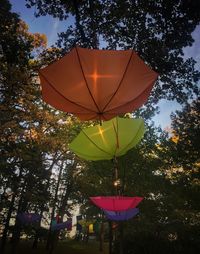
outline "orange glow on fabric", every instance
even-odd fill
[[[118,115],[136,110],[146,102],[148,98],[158,74],[145,64],[143,60],[139,57],[135,51],[131,50],[100,50],[75,47],[71,51],[61,58],[48,66],[39,70],[40,81],[42,88],[42,96],[44,101],[55,108],[64,112],[73,113],[82,120],[109,120]]]
[[[99,79],[112,78],[113,78],[113,75],[106,75],[98,74],[96,70],[94,73],[90,75],[86,75],[87,78],[92,78],[94,81],[95,86],[97,84],[97,80]]]

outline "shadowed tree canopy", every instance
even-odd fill
[[[59,160],[66,161],[69,157],[69,152],[66,156],[67,142],[67,132],[70,136],[66,115],[56,114],[53,110],[43,103],[40,94],[40,86],[38,80],[38,73],[35,71],[39,65],[43,64],[42,57],[38,58],[38,53],[45,48],[46,40],[44,35],[37,33],[32,34],[28,30],[28,25],[20,19],[18,15],[11,12],[11,6],[7,0],[2,0],[0,8],[0,68],[1,72],[0,79],[0,151],[0,217],[0,222],[2,233],[0,248],[1,254],[5,250],[7,235],[12,231],[12,253],[15,253],[17,244],[19,240],[21,228],[15,219],[18,212],[34,212],[42,215],[44,211],[54,211],[58,201],[61,203],[60,210],[64,211],[68,198],[71,193],[73,176],[64,179],[61,183],[66,192],[59,190],[59,198],[54,186],[58,186],[56,176],[52,172],[54,166],[58,171],[63,164]],[[68,162],[63,171],[66,177],[68,176],[70,169]],[[10,228],[10,220],[14,226]]]
[[[66,52],[76,44],[88,48],[127,49],[132,48],[136,50],[141,57],[155,70],[160,74],[160,79],[158,83],[155,87],[150,98],[149,102],[157,103],[159,99],[164,98],[170,100],[175,100],[182,104],[184,103],[196,93],[198,93],[198,88],[197,83],[200,77],[199,73],[195,68],[195,62],[193,58],[185,59],[183,55],[183,48],[187,46],[191,46],[194,41],[191,34],[200,22],[200,2],[197,0],[163,1],[147,1],[143,0],[135,1],[118,1],[108,0],[102,1],[98,0],[92,1],[63,0],[59,1],[48,0],[26,0],[28,8],[35,7],[35,16],[46,15],[48,14],[67,23],[73,17],[75,21],[72,25],[68,26],[66,31],[59,34],[59,39],[56,45],[62,48]]]
[[[174,135],[177,139],[176,140],[177,151],[180,151],[180,154],[177,159],[180,162],[184,164],[182,165],[186,165],[191,167],[195,164],[199,164],[200,152],[200,142],[199,144],[200,136],[200,98],[195,99],[191,104],[187,104],[182,111],[178,111],[174,114],[172,114],[172,127]]]
[[[192,103],[188,103],[181,111],[176,111],[176,113],[172,115],[172,135],[169,139],[162,142],[159,148],[158,156],[163,162],[161,169],[162,174],[171,182],[174,189],[169,202],[171,206],[175,207],[174,211],[169,213],[168,215],[171,219],[170,223],[174,225],[171,230],[175,232],[179,232],[180,237],[184,235],[188,235],[189,239],[193,241],[192,235],[199,227],[199,208],[200,174],[200,148],[199,144],[200,126],[199,124],[200,120],[200,102],[198,97]],[[196,240],[200,241],[199,235]],[[187,232],[187,230],[191,230],[189,234]]]

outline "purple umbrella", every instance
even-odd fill
[[[125,211],[113,211],[105,210],[103,209],[104,212],[107,218],[108,219],[114,221],[121,221],[128,220],[132,218],[138,214],[139,213],[139,209],[137,208],[131,208],[133,209],[129,209]]]
[[[22,224],[26,224],[39,222],[41,219],[41,215],[34,213],[19,213],[17,216],[17,218],[20,222]]]
[[[59,230],[67,228],[68,231],[71,231],[72,227],[72,219],[70,219],[65,222],[52,225],[51,229],[54,231],[55,230]]]

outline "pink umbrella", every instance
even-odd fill
[[[91,201],[97,206],[103,209],[111,211],[124,211],[133,208],[134,208],[144,199],[141,197],[134,197],[116,196],[105,196],[107,197],[101,196],[97,196],[99,197],[90,197]]]

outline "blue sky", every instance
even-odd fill
[[[25,0],[9,0],[12,5],[12,10],[18,13],[21,17],[29,26],[29,30],[33,33],[37,32],[46,34],[48,41],[48,46],[51,46],[58,38],[57,34],[60,32],[65,31],[67,26],[74,20],[70,19],[65,21],[60,21],[50,16],[43,16],[38,18],[34,17],[34,8],[28,9],[25,6]],[[153,118],[156,125],[160,125],[163,129],[170,126],[170,116],[171,112],[177,109],[181,109],[180,105],[176,103],[164,100],[162,100],[159,104],[160,109],[160,113]],[[200,69],[200,27],[199,25],[192,34],[195,41],[192,47],[188,47],[184,48],[185,58],[192,57],[197,61],[196,68]]]
[[[67,21],[62,21],[62,22],[57,19],[50,16],[45,16],[37,17],[39,18],[34,17],[34,8],[29,8],[31,9],[26,8],[25,4],[25,0],[9,0],[12,5],[12,11],[13,11],[19,14],[22,20],[23,20],[27,23],[29,27],[29,31],[33,33],[37,32],[46,34],[48,41],[48,46],[51,46],[57,39],[58,38],[57,33],[59,33],[65,30],[68,25],[71,23],[67,23]],[[71,22],[71,20],[68,21],[69,22]]]

